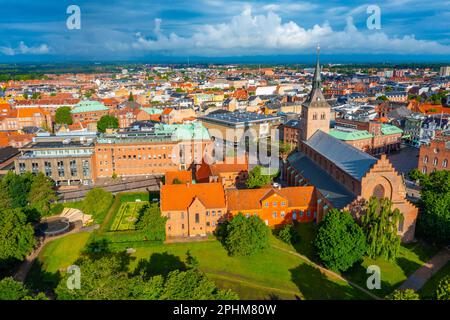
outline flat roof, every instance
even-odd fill
[[[261,122],[269,120],[277,120],[282,118],[279,116],[259,114],[251,112],[226,112],[224,113],[218,113],[210,114],[200,117],[201,120],[210,120],[216,122],[231,124],[245,123],[254,122]]]

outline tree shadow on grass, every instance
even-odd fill
[[[309,300],[320,300],[337,299],[341,300],[356,299],[367,299],[367,296],[359,290],[348,285],[340,284],[331,280],[318,269],[308,264],[304,263],[289,271],[291,272],[291,278],[305,298]]]
[[[54,273],[49,272],[45,271],[44,267],[42,262],[36,259],[33,263],[28,273],[27,277],[25,281],[26,286],[32,290],[43,291],[51,295],[54,293],[54,289],[56,288],[58,284],[61,279],[61,275],[59,271]]]
[[[414,261],[409,260],[403,257],[397,257],[396,260],[397,265],[402,269],[406,277],[407,276],[408,277],[409,276],[422,266],[422,265]]]
[[[164,252],[162,253],[153,253],[149,259],[141,259],[138,263],[132,274],[137,275],[141,274],[147,279],[153,276],[160,275],[167,276],[171,272],[177,270],[185,271],[187,268],[186,264],[182,261],[181,261],[179,257],[168,253]]]

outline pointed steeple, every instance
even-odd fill
[[[313,84],[313,90],[321,87],[321,76],[320,57],[320,46],[318,43],[317,48],[317,60],[314,75]]]
[[[320,57],[320,47],[318,44],[317,49],[317,58],[312,85],[312,89],[306,102],[309,106],[312,102],[325,101],[325,99],[322,93],[321,86],[321,69],[319,55]]]

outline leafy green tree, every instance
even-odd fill
[[[41,98],[41,93],[37,92],[34,92],[32,95],[31,99],[36,100]]]
[[[33,182],[34,176],[31,172],[27,172],[21,175],[18,175],[10,171],[2,178],[1,183],[4,187],[1,187],[7,190],[11,203],[10,201],[11,206],[15,208],[19,208],[24,207],[28,205],[28,194],[30,190],[32,182]]]
[[[132,92],[130,92],[130,94],[128,98],[129,103],[130,102],[133,102],[134,101],[134,97]]]
[[[30,189],[28,196],[28,201],[30,206],[35,209],[39,212],[42,217],[49,214],[51,208],[51,204],[57,200],[56,192],[53,187],[53,182],[47,177],[43,173],[39,172],[34,178],[31,184]]]
[[[269,244],[270,229],[258,216],[251,216],[247,219],[241,212],[228,223],[224,240],[225,247],[231,256],[246,256],[254,254],[267,248]]]
[[[199,262],[197,258],[191,254],[190,250],[187,250],[186,255],[186,266],[190,269],[197,269],[199,265]]]
[[[293,225],[289,224],[287,224],[277,230],[276,231],[276,236],[284,242],[289,244],[293,244],[299,242],[299,236]]]
[[[418,293],[412,289],[407,289],[401,290],[403,289],[397,289],[391,294],[386,297],[387,299],[392,300],[420,300],[420,297]]]
[[[58,300],[113,300],[128,299],[132,291],[126,268],[128,263],[124,256],[107,254],[95,259],[88,256],[84,256],[74,263],[80,268],[81,274],[80,281],[81,285],[79,289],[68,289],[67,282],[71,273],[63,273],[61,280],[55,290]]]
[[[436,293],[436,298],[439,300],[450,300],[450,276],[446,276],[439,282],[438,287]]]
[[[230,290],[222,290],[218,289],[214,282],[208,279],[205,274],[195,269],[191,269],[183,272],[178,270],[169,273],[161,299],[166,300],[237,300],[239,296]]]
[[[164,241],[166,237],[166,227],[167,217],[163,217],[157,204],[152,203],[152,204],[143,207],[140,212],[138,219],[135,224],[136,228],[145,232],[148,240]]]
[[[9,277],[5,278],[0,281],[0,300],[20,300],[24,298],[24,297],[28,295],[28,291],[22,283],[14,280],[13,278]]]
[[[21,260],[31,252],[35,244],[34,230],[31,224],[27,221],[27,217],[20,208],[0,208],[0,263],[4,260],[14,259]]]
[[[361,224],[366,235],[368,247],[367,248],[367,255],[372,258],[382,257],[391,262],[396,257],[399,250],[401,241],[398,232],[398,225],[403,216],[398,209],[392,209],[392,203],[387,197],[380,200],[373,196],[366,205],[365,211],[361,218]]]
[[[255,166],[249,173],[248,180],[247,178],[246,184],[247,188],[253,189],[256,188],[260,188],[268,184],[272,181],[273,175],[271,175],[263,174],[261,166]]]
[[[55,122],[58,124],[65,124],[70,125],[74,122],[73,121],[71,113],[71,108],[67,106],[62,106],[64,107],[60,107],[56,110],[55,117]]]
[[[426,240],[430,242],[445,245],[450,243],[450,171],[436,171],[426,175],[414,170],[410,175],[414,180],[419,181],[421,188],[421,197],[419,204],[422,210],[417,222],[417,233]]]
[[[389,99],[384,95],[382,95],[378,97],[377,100],[384,101],[388,101]]]
[[[86,214],[92,215],[94,219],[104,214],[109,207],[110,207],[113,200],[113,195],[109,192],[108,192],[101,188],[93,188],[87,193],[85,198],[82,204],[82,211]]]
[[[32,296],[27,288],[21,282],[15,281],[12,277],[8,277],[0,280],[0,300],[48,300],[44,293],[39,293],[35,296]]]
[[[97,123],[97,129],[98,131],[103,133],[106,132],[107,129],[117,129],[119,126],[119,122],[117,118],[111,115],[105,115],[101,117],[101,118]]]
[[[366,239],[364,233],[359,225],[358,225],[349,212],[332,209],[324,218],[320,223],[314,243],[318,256],[327,268],[336,271],[346,271],[356,262],[361,260],[366,250]]]

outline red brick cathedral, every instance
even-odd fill
[[[398,208],[405,218],[400,222],[398,230],[403,242],[408,242],[414,240],[415,226],[418,214],[418,209],[406,199],[406,189],[403,179],[395,170],[384,154],[378,159],[356,148],[329,135],[330,113],[331,109],[324,97],[321,90],[321,71],[318,57],[314,76],[312,90],[307,100],[302,106],[299,146],[299,151],[289,156],[283,174],[285,180],[291,185],[296,186],[308,184],[316,187],[329,207],[348,210],[357,216],[363,202],[373,196],[380,198],[387,197],[393,202],[394,208]],[[321,220],[326,211],[318,212],[317,221]]]

